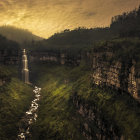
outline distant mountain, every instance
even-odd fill
[[[28,42],[32,42],[33,40],[36,41],[42,40],[42,38],[32,34],[32,33],[27,30],[18,28],[11,26],[1,26],[0,29],[0,34],[6,37],[7,39],[15,41],[21,44],[24,44]]]
[[[54,35],[47,39],[41,40],[42,41],[37,41],[32,43],[30,48],[36,50],[52,50],[50,51],[57,50],[68,50],[72,52],[73,52],[76,50],[80,50],[87,49],[92,46],[93,46],[98,42],[102,43],[103,41],[120,38],[127,38],[131,37],[132,38],[136,38],[134,37],[140,38],[140,5],[139,8],[136,9],[132,11],[113,17],[111,22],[110,27],[98,28],[90,28],[92,29],[82,28],[80,27],[73,30],[71,30],[67,29],[62,32],[54,34]]]
[[[96,28],[92,29],[80,28],[79,26],[79,28],[72,30],[67,30],[69,29],[62,31],[64,32],[54,34],[54,35],[47,39],[46,39],[39,41],[33,42],[30,48],[34,50],[46,50],[50,51],[55,50],[68,50],[72,52],[80,51],[82,49],[86,49],[92,46],[97,42],[99,41],[108,40],[114,37],[115,36],[108,27],[104,28]]]

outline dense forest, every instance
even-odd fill
[[[111,30],[119,34],[120,37],[140,37],[140,6],[139,8],[127,13],[125,11],[122,15],[118,15],[112,18],[112,21],[110,27]]]
[[[0,36],[0,50],[5,50],[3,49],[8,50],[12,50],[16,49],[14,50],[19,49],[20,46],[19,45],[17,42],[10,40],[9,40],[5,37],[1,35]]]
[[[109,29],[110,28],[98,28],[92,29],[80,28],[79,26],[79,28],[72,30],[65,30],[62,32],[61,33],[57,33],[52,36],[48,39],[45,39],[41,41],[38,41],[32,42],[31,46],[28,48],[31,48],[31,50],[65,50],[70,49],[79,50],[88,48],[92,46],[95,42],[103,40],[107,40],[111,38],[112,38],[113,34]]]

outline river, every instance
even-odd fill
[[[31,105],[28,111],[26,111],[25,115],[22,119],[19,126],[19,132],[17,140],[22,140],[29,139],[31,136],[30,129],[31,125],[35,122],[38,116],[37,112],[38,110],[39,105],[38,103],[40,99],[41,93],[41,88],[38,88],[36,85],[33,91],[34,95],[34,99],[32,100]]]

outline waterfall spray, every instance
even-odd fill
[[[29,76],[28,63],[27,57],[25,49],[23,49],[22,54],[22,79],[25,83],[29,83]]]

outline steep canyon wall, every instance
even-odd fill
[[[127,63],[125,63],[121,60],[116,60],[112,57],[114,56],[113,52],[108,51],[100,52],[93,51],[91,52],[80,53],[74,56],[66,52],[58,52],[60,53],[52,52],[31,52],[29,58],[30,63],[37,62],[47,62],[60,64],[64,65],[64,64],[68,65],[72,65],[77,66],[84,60],[87,66],[91,68],[92,72],[93,83],[99,86],[107,86],[111,88],[114,88],[118,90],[123,93],[123,92],[127,92],[133,96],[134,98],[139,100],[140,98],[140,75],[138,67],[136,70],[136,62],[133,60],[131,60]]]
[[[138,69],[136,69],[136,63],[134,60],[130,60],[128,63],[124,63],[124,62],[120,60],[116,60],[112,61],[110,60],[114,54],[111,52],[105,52],[101,53],[95,52],[97,53],[93,53],[93,62],[92,66],[93,74],[93,81],[96,85],[103,86],[108,86],[114,88],[118,90],[121,90],[121,92],[127,92],[131,94],[134,98],[139,99],[140,97],[140,74]]]
[[[114,60],[113,57],[114,56],[113,52],[109,51],[103,51],[105,52],[97,51],[79,53],[76,55],[71,55],[70,53],[66,52],[53,52],[49,51],[45,52],[40,52],[32,51],[28,53],[29,61],[30,63],[39,62],[47,62],[60,64],[65,65],[63,64],[78,66],[83,60],[86,61],[86,65],[91,68],[92,72],[93,83],[99,86],[107,86],[121,91],[122,92],[127,92],[131,94],[134,98],[139,99],[140,99],[140,75],[139,68],[136,68],[136,62],[133,60],[129,60],[128,63],[124,63],[123,61],[119,60]],[[0,63],[3,64],[20,65],[21,58],[20,55],[21,55],[19,50],[0,50]]]
[[[2,49],[4,50],[0,50],[0,64],[6,64],[6,65],[11,64],[14,65],[12,64],[17,65],[20,63],[20,50],[8,50],[10,49],[6,50],[8,49]]]
[[[77,112],[83,119],[83,123],[81,125],[81,133],[85,136],[87,140],[91,140],[95,139],[100,140],[125,140],[125,136],[121,133],[117,126],[112,121],[108,121],[105,117],[100,109],[94,103],[91,105],[83,100],[81,100],[81,97],[75,94],[73,97],[73,103],[75,106],[77,110]]]
[[[112,89],[116,90],[123,94],[127,94],[128,93],[133,97],[138,100],[140,100],[140,76],[139,69],[140,68],[136,67],[137,63],[134,59],[128,60],[127,63],[120,59],[115,59],[115,55],[113,51],[106,50],[102,51],[96,51],[94,50],[90,52],[84,52],[79,53],[76,55],[72,55],[69,53],[65,51],[66,52],[44,51],[45,52],[41,51],[40,52],[34,51],[28,52],[29,63],[43,62],[50,63],[53,65],[54,63],[64,65],[69,65],[76,66],[81,65],[84,60],[85,66],[89,68],[92,74],[91,75],[91,79],[93,84],[98,87],[108,87]],[[87,140],[97,139],[98,140],[126,140],[125,136],[121,133],[116,123],[111,121],[113,120],[108,121],[102,114],[102,110],[92,102],[92,104],[87,103],[75,94],[72,98],[73,103],[76,109],[78,114],[83,118],[83,122],[81,125],[81,133],[85,136]],[[21,58],[20,59],[20,54],[17,50],[17,52],[0,51],[0,57],[1,63],[6,64],[11,64],[15,65],[20,64]]]

